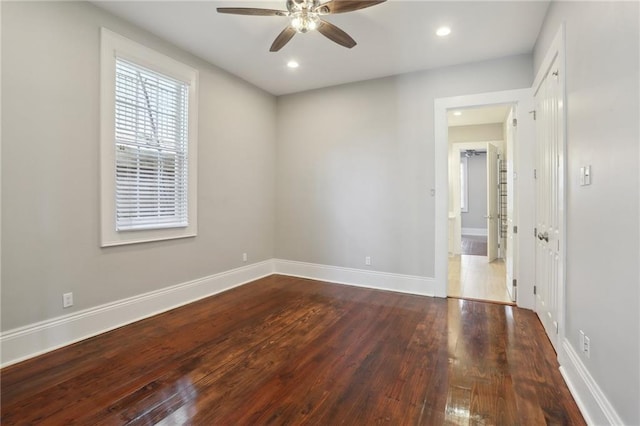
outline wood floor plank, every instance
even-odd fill
[[[293,365],[281,373],[280,380],[267,387],[273,394],[267,399],[270,404],[283,399],[288,403],[287,395],[291,395],[296,399],[303,393],[308,385],[300,383],[292,383],[293,389],[288,385],[291,380],[302,375],[309,378],[318,377],[311,390],[321,391],[322,405],[312,399],[318,395],[308,394],[302,405],[310,408],[304,417],[312,416],[322,422],[322,417],[332,417],[334,409],[344,409],[344,405],[334,403],[349,389],[345,389],[356,380],[357,369],[361,367],[377,343],[376,333],[380,331],[375,325],[377,320],[384,321],[388,319],[393,306],[386,303],[376,306],[358,304],[353,308],[355,315],[345,317],[337,327],[326,334],[313,346],[315,349],[305,354],[297,365]],[[253,414],[245,420],[250,424],[260,424],[266,420],[284,419],[287,415],[291,416],[291,409],[271,413],[252,401],[257,398],[264,399],[263,391],[259,389],[255,393],[255,397],[245,399],[245,406],[240,408]],[[290,378],[287,382],[282,382],[281,377]],[[345,341],[354,343],[345,346]]]
[[[515,307],[454,299],[439,299],[366,289],[275,275],[0,370],[1,401],[0,420],[1,424],[173,425],[352,424],[435,425],[509,424],[585,424],[559,372],[555,354],[535,314]]]
[[[159,389],[149,393],[146,399],[135,404],[130,401],[124,401],[107,409],[107,413],[113,413],[117,406],[122,406],[123,411],[121,415],[123,420],[130,421],[138,419],[151,418],[172,412],[174,407],[169,403],[165,409],[162,405],[163,391],[173,398],[177,393],[173,389],[173,383],[185,374],[182,370],[188,372],[190,387],[201,396],[207,391],[212,383],[224,383],[225,378],[229,373],[250,369],[259,370],[266,364],[277,361],[285,356],[289,349],[278,339],[278,344],[274,344],[274,338],[284,330],[293,336],[301,332],[311,332],[310,328],[316,325],[322,327],[329,324],[319,316],[326,317],[327,313],[319,310],[320,305],[310,304],[307,310],[298,309],[281,312],[276,318],[266,318],[258,333],[252,333],[248,330],[242,329],[220,341],[214,342],[210,345],[204,345],[176,360],[175,369],[153,381],[162,384]],[[244,380],[255,380],[244,373]],[[297,331],[291,330],[294,325],[299,326]],[[146,412],[149,406],[153,407],[152,411]],[[318,314],[318,318],[312,317]]]

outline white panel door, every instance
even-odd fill
[[[515,162],[515,148],[516,128],[512,121],[515,117],[515,106],[513,106],[507,118],[506,135],[506,161],[507,179],[506,183],[507,189],[507,231],[505,257],[505,261],[507,280],[507,288],[512,301],[516,302],[516,288],[515,283],[516,275],[517,239],[514,235],[514,228],[517,222],[515,216],[516,211],[515,206],[516,195],[515,190],[516,186],[515,181],[516,176],[514,168]]]
[[[554,347],[558,350],[558,293],[561,274],[560,265],[561,261],[560,238],[561,203],[560,192],[562,183],[561,170],[561,132],[559,106],[562,98],[558,77],[557,60],[554,60],[535,97],[536,107],[536,272],[535,284],[536,292],[536,311]]]
[[[489,143],[487,145],[487,215],[485,216],[487,220],[487,230],[488,234],[487,243],[487,252],[488,262],[495,260],[498,256],[499,231],[498,198],[498,151],[496,146]]]

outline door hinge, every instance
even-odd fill
[[[534,169],[533,173],[534,177],[534,179],[537,179],[537,169]]]
[[[537,238],[537,228],[534,228],[534,238]]]
[[[533,114],[533,119],[536,120],[536,115],[537,117],[536,110],[529,111],[530,114]]]
[[[533,294],[536,295],[537,293],[537,286],[534,285],[533,290]]]
[[[517,279],[513,279],[512,284],[513,287],[517,287]]]
[[[513,126],[516,127],[517,127],[517,118],[513,118],[512,123]]]
[[[555,327],[556,334],[559,334],[559,326],[557,321],[554,321],[553,323]]]
[[[518,228],[517,226],[513,226],[513,233],[516,234],[518,233]]]

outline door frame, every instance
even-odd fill
[[[490,263],[499,258],[500,250],[500,228],[498,206],[499,195],[498,191],[499,183],[499,174],[498,170],[500,155],[501,153],[499,147],[494,144],[487,144],[486,161],[485,167],[487,175],[486,184],[486,189],[487,207],[486,211],[487,231],[487,261]],[[505,274],[505,288],[506,286],[506,272]]]
[[[507,122],[505,127],[504,142],[504,161],[506,162],[507,182],[507,206],[506,210],[507,218],[507,231],[504,240],[504,248],[503,252],[505,261],[505,269],[507,281],[507,288],[512,301],[517,302],[517,286],[514,286],[514,279],[518,274],[517,255],[518,251],[517,242],[517,232],[514,233],[513,227],[518,223],[517,216],[517,209],[515,205],[516,193],[516,176],[513,169],[516,160],[515,153],[515,140],[517,137],[517,130],[513,123],[516,112],[516,107],[512,106],[507,117]]]
[[[533,291],[534,269],[534,243],[533,236],[534,220],[533,207],[534,185],[533,179],[535,132],[533,118],[528,112],[533,110],[533,93],[531,88],[519,89],[434,99],[435,168],[435,259],[434,296],[439,297],[447,297],[449,236],[449,180],[449,151],[447,111],[453,109],[486,106],[500,104],[515,104],[518,129],[515,146],[517,163],[514,168],[518,174],[515,205],[518,212],[518,245],[520,249],[517,255],[519,267],[518,274],[518,306],[533,309],[535,302]]]

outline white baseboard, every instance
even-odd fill
[[[301,262],[278,259],[274,259],[275,274],[286,275],[355,286],[406,293],[430,296],[435,296],[435,280],[432,278],[381,272]]]
[[[487,228],[462,228],[461,233],[462,235],[477,236],[488,236],[488,232]]]
[[[430,296],[434,295],[434,278],[395,274],[291,261],[272,259],[139,295],[0,333],[0,367],[4,367],[117,328],[247,283],[274,273],[369,288]]]
[[[169,310],[230,289],[269,275],[273,275],[273,260],[269,260],[239,268],[121,300],[4,332],[0,334],[0,365],[4,367],[41,354]]]
[[[578,354],[566,338],[562,344],[560,360],[561,364],[560,371],[586,422],[590,425],[623,425],[623,422],[607,398],[589,372],[581,360]]]

